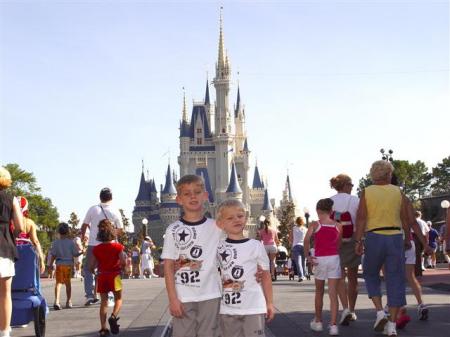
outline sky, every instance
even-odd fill
[[[230,106],[234,105],[238,82],[245,107],[248,139],[252,165],[256,162],[268,185],[270,197],[280,200],[288,171],[298,209],[314,209],[317,200],[334,194],[329,185],[329,178],[345,172],[356,182],[369,171],[371,163],[380,158],[380,148],[393,149],[395,158],[412,161],[423,160],[430,169],[450,155],[449,137],[450,105],[449,74],[449,2],[428,0],[396,1],[339,1],[327,0],[305,1],[122,1],[116,0],[72,1],[23,1],[0,0],[0,164],[17,163],[25,170],[33,172],[44,195],[51,198],[64,222],[73,211],[82,219],[90,206],[98,202],[98,191],[105,186],[112,187],[115,204],[130,217],[138,191],[142,161],[157,185],[163,184],[168,162],[178,171],[179,131],[184,87],[190,112],[193,101],[203,100],[206,78],[212,79],[217,58],[220,7],[223,6],[225,46],[231,63],[232,76]],[[253,178],[253,166],[249,173],[249,181]]]

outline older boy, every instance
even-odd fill
[[[217,325],[217,320],[221,296],[220,281],[215,259],[218,243],[222,233],[213,220],[204,217],[204,204],[208,198],[202,177],[194,175],[185,175],[177,182],[177,202],[183,209],[183,216],[167,228],[165,235],[162,257],[164,261],[165,282],[169,300],[170,312],[173,317],[173,337],[216,337]],[[175,264],[179,267],[175,272]]]
[[[245,208],[241,202],[235,199],[229,199],[221,203],[218,209],[217,223],[227,234],[227,239],[219,242],[217,256],[222,273],[223,286],[220,313],[220,320],[222,337],[265,337],[265,316],[268,322],[273,319],[274,313],[271,277],[269,265],[269,260],[264,247],[260,241],[245,238],[243,232],[247,219]],[[253,275],[257,272],[258,264],[263,269],[261,286],[258,284]]]

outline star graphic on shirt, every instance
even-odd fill
[[[219,254],[221,256],[222,260],[222,261],[226,261],[229,255],[230,256],[230,254],[229,254],[225,251],[223,251],[223,252]]]
[[[180,233],[178,233],[180,240],[181,241],[186,242],[186,237],[189,236],[189,233],[186,233],[184,230]]]

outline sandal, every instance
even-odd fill
[[[100,337],[104,336],[108,336],[110,335],[110,331],[107,329],[102,329],[100,330],[99,331],[99,335]]]
[[[66,308],[69,309],[73,308],[73,306],[71,302],[67,302],[66,304]]]
[[[61,310],[61,305],[59,303],[55,303],[53,307],[55,311],[56,310]]]
[[[120,325],[117,324],[117,322],[120,318],[121,317],[117,317],[113,314],[112,313],[108,320],[109,326],[110,324],[111,333],[113,334],[117,334],[119,333],[119,329]]]

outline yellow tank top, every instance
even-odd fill
[[[365,188],[365,196],[367,211],[367,224],[366,231],[372,231],[377,228],[388,227],[402,227],[400,216],[401,204],[402,198],[400,190],[397,186],[391,185],[373,185]],[[401,230],[378,230],[374,233],[389,235],[399,234]]]

